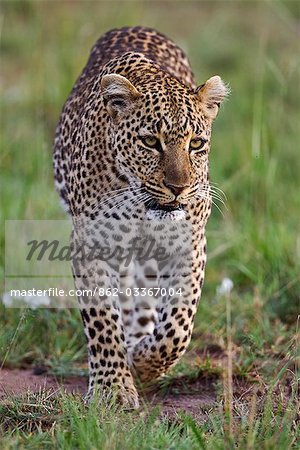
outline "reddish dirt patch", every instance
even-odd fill
[[[158,396],[154,396],[150,401],[153,406],[161,406],[161,417],[166,417],[172,421],[176,420],[179,414],[183,413],[187,414],[191,416],[199,423],[205,422],[206,416],[206,412],[216,406],[216,401],[215,394],[212,392],[211,394],[203,393],[188,395],[190,394],[181,394],[175,395],[169,394],[164,397]]]
[[[154,406],[160,406],[162,409],[162,415],[172,420],[176,419],[178,413],[183,412],[190,414],[199,422],[204,422],[206,415],[206,411],[216,406],[216,395],[214,387],[214,380],[205,378],[194,380],[188,380],[183,377],[172,382],[165,392],[154,389],[143,396],[146,402]],[[78,376],[65,378],[63,382],[54,376],[46,374],[35,375],[32,370],[16,370],[2,369],[0,372],[0,402],[6,402],[13,396],[17,396],[29,392],[50,391],[63,389],[65,393],[73,393],[84,394],[87,387],[87,378]]]
[[[178,413],[185,413],[190,415],[198,422],[204,422],[206,418],[206,412],[216,407],[217,399],[215,384],[217,378],[213,376],[199,376],[196,378],[190,378],[183,376],[173,379],[171,383],[167,388],[158,390],[157,389],[144,395],[144,396],[149,403],[154,406],[159,405],[162,409],[162,415],[167,417],[173,421],[178,415]]]
[[[49,374],[36,375],[30,370],[16,370],[2,369],[0,372],[0,401],[9,399],[13,395],[19,395],[29,391],[32,392],[38,392],[41,390],[47,391],[48,390],[58,390],[62,388],[66,393],[78,393],[82,394],[86,391],[87,382],[84,377],[72,377],[65,379],[63,385],[59,382],[57,378]]]

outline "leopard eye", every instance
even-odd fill
[[[199,138],[195,138],[190,141],[190,147],[189,145],[190,150],[201,150],[204,146],[207,141],[205,139]]]
[[[159,139],[153,136],[144,136],[146,137],[141,137],[141,141],[142,141],[144,145],[150,148],[154,148],[158,150],[160,149],[160,144]]]

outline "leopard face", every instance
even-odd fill
[[[150,83],[136,87],[126,78],[117,74],[104,75],[101,84],[106,107],[112,123],[110,136],[112,148],[120,171],[130,181],[139,182],[147,194],[146,202],[149,218],[163,216],[178,219],[185,217],[185,206],[204,193],[208,183],[208,160],[212,123],[218,111],[219,106],[226,94],[226,87],[219,77],[213,77],[200,87],[194,90],[190,89],[171,77],[153,77]]]

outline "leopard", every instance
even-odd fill
[[[198,86],[185,52],[165,35],[151,28],[137,26],[110,30],[99,39],[92,48],[87,63],[75,84],[64,106],[56,129],[54,145],[54,171],[56,187],[72,222],[72,269],[76,288],[82,292],[86,288],[98,288],[77,297],[87,341],[89,379],[86,402],[98,395],[102,400],[116,395],[117,400],[126,408],[138,408],[140,404],[139,386],[159,380],[179,361],[190,343],[194,321],[202,291],[207,256],[205,231],[213,203],[213,190],[209,178],[209,160],[212,126],[221,105],[230,92],[228,86],[217,74]],[[75,257],[84,243],[90,250],[101,245],[131,248],[133,257],[124,264],[124,257]],[[167,249],[167,256],[160,259],[156,256],[146,259],[138,256],[145,247],[141,238],[155,239],[156,248]],[[150,290],[156,287],[159,293],[154,298]],[[115,293],[113,297],[108,294],[112,288]]]

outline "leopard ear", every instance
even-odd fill
[[[109,74],[103,76],[101,80],[101,90],[104,98],[104,102],[107,110],[110,116],[115,119],[130,109],[137,98],[141,95],[128,79],[120,75],[116,74]]]
[[[198,97],[202,103],[204,107],[205,112],[208,117],[213,120],[217,116],[220,106],[226,97],[229,95],[230,91],[229,87],[227,86],[219,76],[214,76],[209,79],[202,85],[196,89],[196,93]]]

